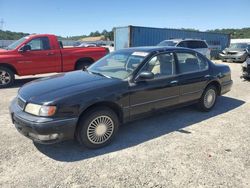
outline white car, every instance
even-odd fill
[[[205,56],[209,59],[211,58],[211,54],[210,56],[211,51],[208,46],[208,45],[205,40],[191,39],[173,39],[169,40],[165,40],[159,43],[157,46],[170,46],[181,47],[190,48],[204,55]]]

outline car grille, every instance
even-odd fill
[[[237,54],[237,52],[227,52],[228,55],[233,55]]]
[[[22,99],[23,98],[18,97],[17,102],[18,106],[23,110],[24,110],[26,102]]]

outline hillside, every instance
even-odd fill
[[[20,32],[4,31],[0,30],[0,40],[16,40],[21,38],[29,34],[27,33]]]
[[[215,32],[220,33],[231,34],[231,38],[233,39],[246,38],[250,38],[250,28],[244,28],[240,29],[222,29],[208,30],[208,32]]]

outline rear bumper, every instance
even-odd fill
[[[14,99],[11,104],[9,108],[10,113],[12,121],[18,131],[23,135],[27,137],[36,142],[44,144],[51,144],[62,141],[63,140],[73,139],[77,122],[77,118],[69,118],[65,119],[51,118],[37,117],[24,112],[18,107],[15,99]]]
[[[233,83],[233,81],[231,80],[227,82],[222,84],[221,87],[221,95],[225,94],[231,90]]]
[[[219,56],[220,59],[224,61],[229,61],[242,62],[246,60],[247,56],[247,55],[246,53],[242,55],[239,55],[235,54],[237,55],[232,55],[220,53]]]

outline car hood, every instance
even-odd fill
[[[245,51],[245,49],[235,48],[227,48],[223,51],[228,52],[241,52]]]
[[[97,75],[95,75],[82,71],[75,71],[73,72],[59,74],[52,76],[36,80],[24,85],[19,91],[19,96],[23,98],[25,101],[32,102],[40,104],[49,103],[66,97],[71,96],[91,90],[97,89],[106,85],[113,84],[111,83],[119,81],[115,79],[111,79]]]

